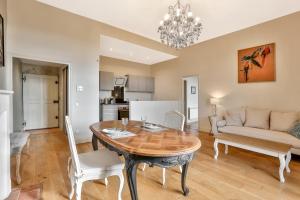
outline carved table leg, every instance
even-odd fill
[[[182,188],[184,196],[187,196],[189,194],[189,190],[186,185],[186,177],[189,164],[189,162],[186,163],[186,164],[182,166],[182,170],[181,181]]]
[[[93,150],[95,151],[98,150],[98,138],[94,135],[96,134],[93,134],[92,141]]]
[[[137,189],[136,179],[136,175],[138,163],[137,163],[133,160],[129,158],[126,158],[126,170],[127,180],[130,191],[131,196],[131,200],[138,200]]]
[[[286,166],[285,157],[285,155],[281,154],[279,156],[280,163],[279,174],[280,178],[280,182],[283,183],[285,182],[284,174],[284,170]]]

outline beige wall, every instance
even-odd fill
[[[89,19],[72,14],[38,2],[34,0],[9,0],[7,3],[7,17],[8,21],[7,28],[7,69],[5,73],[6,83],[0,86],[8,89],[12,89],[12,57],[18,57],[66,64],[70,65],[71,76],[70,95],[70,113],[74,129],[77,142],[90,141],[91,133],[89,129],[89,125],[99,120],[99,78],[98,73],[99,69],[100,35],[104,34],[151,48],[173,54],[177,55],[177,52],[166,47],[157,42]],[[84,86],[84,92],[77,92],[75,88],[79,85]]]
[[[7,84],[6,77],[7,71],[6,67],[1,67],[0,65],[0,90],[3,89],[7,89]],[[6,13],[6,9],[7,1],[5,0],[0,0],[0,13],[4,19],[4,28],[5,40],[6,38],[6,24],[7,20]],[[6,50],[6,41],[5,43],[5,52]]]
[[[158,64],[153,66],[152,72],[156,79],[156,86],[155,99],[181,99],[181,77],[189,75],[199,75],[200,94],[199,105],[200,130],[209,131],[209,125],[207,117],[210,113],[211,109],[208,103],[209,96],[224,96],[221,103],[223,107],[253,106],[281,110],[300,110],[300,83],[299,79],[300,69],[299,55],[300,37],[300,12],[285,17],[221,37],[204,42],[186,49],[182,50],[179,58],[171,61]],[[237,84],[237,50],[264,44],[273,42],[276,43],[276,82]]]
[[[113,72],[117,75],[129,75],[127,74],[136,75],[147,76],[151,76],[151,67],[148,65],[133,62],[107,57],[101,56],[100,59],[100,70],[103,71]]]

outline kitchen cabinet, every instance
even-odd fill
[[[132,92],[140,92],[153,93],[154,91],[154,78],[152,77],[148,77],[132,75],[129,75],[128,78],[127,87],[127,91]]]
[[[115,73],[111,72],[100,71],[99,74],[99,87],[101,91],[110,91],[114,90],[114,74]]]

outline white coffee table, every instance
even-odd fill
[[[289,165],[291,158],[291,150],[292,146],[287,144],[280,143],[269,141],[248,137],[231,134],[224,133],[220,133],[222,134],[214,135],[215,139],[214,146],[215,154],[214,158],[217,159],[219,154],[218,145],[219,144],[224,144],[225,146],[225,154],[229,153],[228,152],[228,146],[231,146],[251,151],[271,156],[279,158],[280,163],[279,172],[280,182],[284,183],[285,182],[284,173],[284,168],[289,173],[291,172],[289,166]]]

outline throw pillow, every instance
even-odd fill
[[[239,127],[243,126],[242,118],[241,115],[241,111],[239,110],[230,110],[226,111],[224,116],[226,123],[227,126],[239,126]]]
[[[270,111],[271,110],[265,109],[247,108],[246,111],[246,121],[244,126],[249,127],[265,129],[269,129]]]
[[[300,138],[300,122],[298,122],[294,125],[295,126],[291,128],[288,132],[290,134],[298,138],[299,140]]]
[[[226,126],[226,121],[224,120],[220,120],[222,121],[217,121],[217,127],[222,127]]]
[[[276,112],[272,111],[271,113],[270,122],[270,129],[276,131],[281,131],[286,132],[290,130],[298,120],[299,118],[298,113],[296,112]]]

